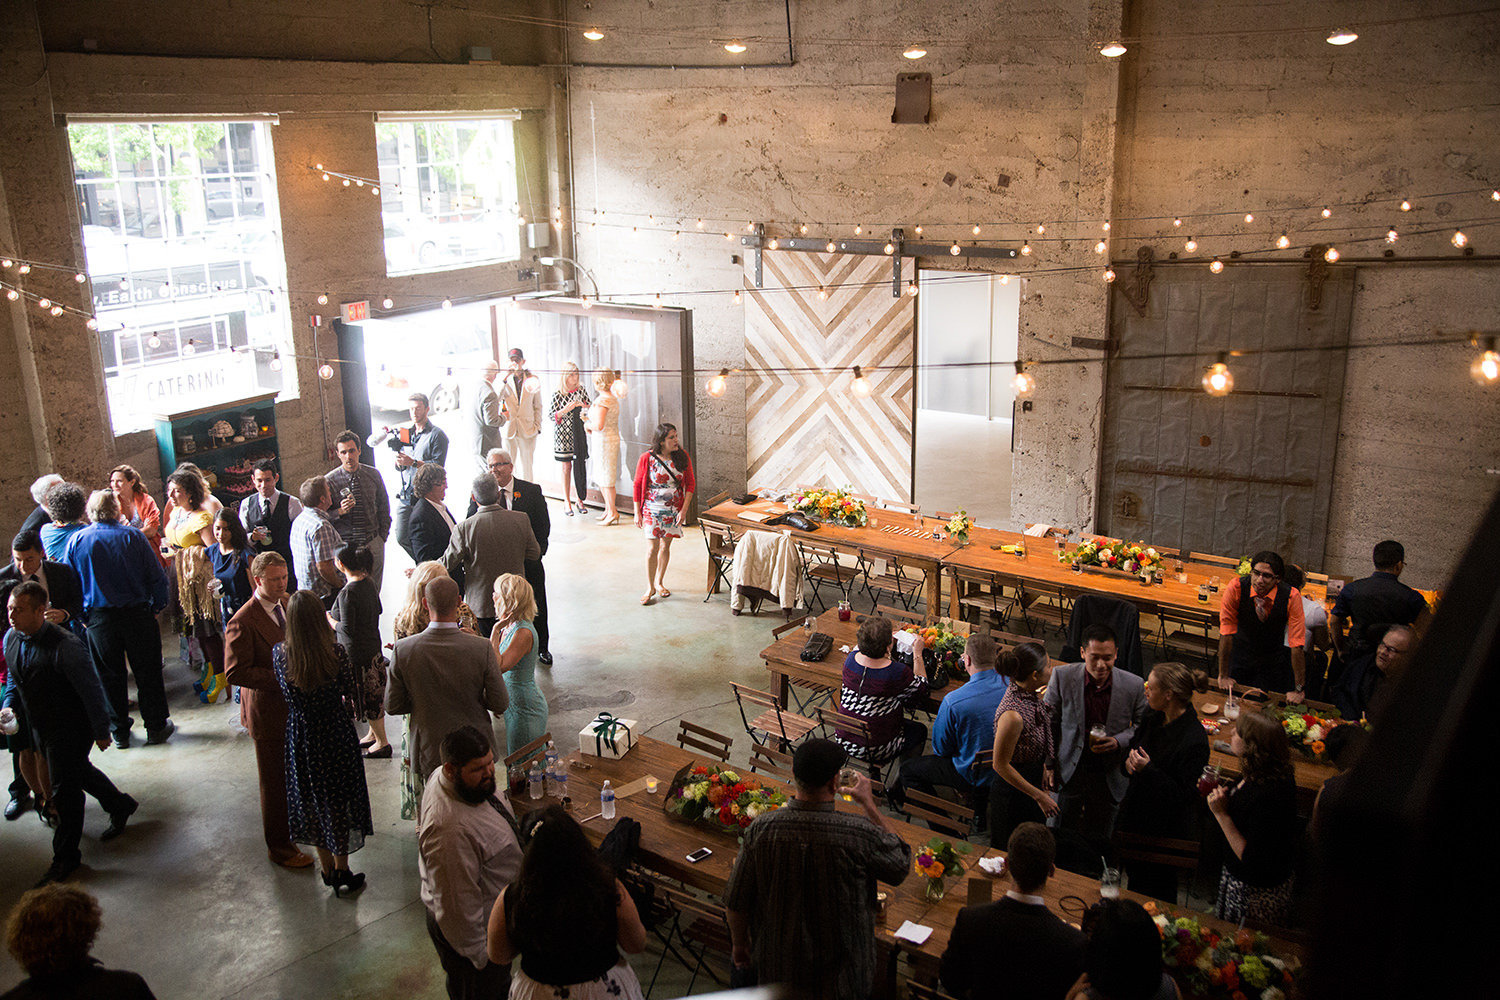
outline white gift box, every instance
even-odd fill
[[[637,720],[614,717],[608,713],[601,712],[581,729],[579,735],[579,746],[581,754],[599,757],[617,759],[627,754],[633,745],[633,734],[637,726]]]

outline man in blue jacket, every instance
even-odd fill
[[[997,643],[987,634],[974,634],[969,637],[961,661],[969,675],[969,680],[943,697],[933,726],[932,743],[934,754],[903,761],[897,778],[888,789],[889,799],[898,807],[904,800],[906,787],[931,795],[939,785],[954,788],[967,797],[987,789],[992,771],[987,769],[977,777],[972,773],[976,756],[993,745],[996,710],[1008,686],[1008,679],[995,670],[999,652]],[[980,802],[979,816],[988,815]]]
[[[139,803],[123,793],[88,760],[92,743],[102,751],[110,746],[110,721],[97,675],[80,639],[47,619],[47,593],[37,582],[25,582],[12,589],[6,609],[11,628],[5,635],[2,646],[14,680],[6,689],[3,708],[14,709],[15,700],[21,701],[36,745],[46,758],[50,773],[51,797],[59,816],[53,840],[53,861],[37,886],[65,880],[79,867],[85,792],[97,799],[109,814],[110,822],[99,838],[107,842],[120,834]]]

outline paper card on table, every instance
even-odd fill
[[[904,940],[916,945],[921,945],[932,935],[933,928],[917,924],[908,920],[903,922],[902,926],[893,935],[899,940]]]
[[[759,523],[770,519],[772,514],[748,510],[740,512],[738,516],[742,519],[752,521]]]
[[[641,777],[615,789],[616,797],[618,799],[627,797],[645,789],[647,785],[648,777]]]

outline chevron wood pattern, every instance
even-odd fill
[[[763,289],[753,288],[753,258],[747,259],[746,361],[757,368],[819,369],[749,376],[747,388],[747,479],[754,485],[815,484],[852,487],[854,491],[886,498],[911,499],[914,396],[914,298],[891,295],[889,259],[850,255],[768,251],[763,255]],[[862,365],[875,391],[860,400],[850,392],[854,364]],[[828,291],[826,300],[817,296],[820,285]]]

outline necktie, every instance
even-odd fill
[[[1262,596],[1256,595],[1254,598],[1254,606],[1259,620],[1263,621],[1267,620],[1272,601],[1270,596]]]
[[[508,489],[502,488],[501,493],[501,502],[503,507],[508,510],[511,508],[509,495],[510,491]]]
[[[283,609],[279,603],[275,605],[273,617],[278,627],[284,629],[286,625],[285,615]]]

